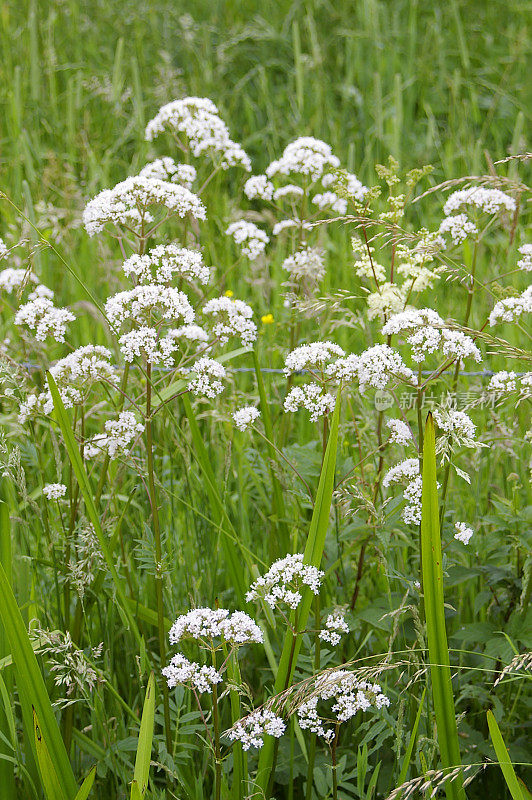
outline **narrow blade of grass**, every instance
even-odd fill
[[[140,727],[134,771],[134,783],[136,783],[140,797],[144,798],[148,783],[152,746],[154,725],[155,705],[155,679],[153,671],[149,679],[146,692]],[[133,800],[133,790],[130,798]]]
[[[72,795],[68,793],[67,787],[63,784],[57,772],[53,761],[50,755],[45,738],[41,729],[35,709],[33,707],[33,721],[35,744],[43,789],[47,800],[71,800]]]
[[[514,800],[526,800],[525,795],[520,785],[503,738],[496,720],[491,710],[487,711],[487,721],[491,740],[500,766],[509,791]]]
[[[431,680],[439,746],[442,765],[445,769],[455,768],[461,763],[454,704],[444,610],[443,573],[436,474],[435,433],[433,416],[429,413],[426,423],[423,448],[423,472],[421,540],[422,574]],[[466,800],[461,773],[456,779],[445,783],[447,800]]]

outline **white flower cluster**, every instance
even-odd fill
[[[299,387],[293,387],[286,396],[283,406],[285,411],[294,413],[301,408],[305,408],[310,413],[310,421],[314,422],[326,414],[334,411],[336,401],[335,397],[316,383],[311,382]]]
[[[259,410],[253,406],[245,406],[234,412],[232,416],[236,426],[239,430],[244,431],[260,416]]]
[[[294,184],[287,184],[276,189],[273,193],[273,200],[277,202],[278,201],[288,197],[291,198],[300,198],[304,196],[304,191],[301,187]]]
[[[465,412],[454,409],[444,410],[434,409],[433,413],[434,419],[439,429],[448,437],[453,437],[460,444],[469,447],[476,447],[475,439],[476,427],[470,418]]]
[[[179,685],[186,685],[194,687],[198,692],[203,693],[205,692],[212,693],[212,686],[222,681],[222,677],[218,671],[213,667],[203,666],[195,662],[191,662],[181,654],[174,655],[168,665],[161,670],[162,674],[167,680],[168,687],[173,688]]]
[[[456,532],[453,537],[467,546],[469,542],[474,533],[472,528],[468,527],[465,522],[456,522],[454,527],[455,527]]]
[[[31,330],[35,331],[35,338],[39,341],[44,341],[49,334],[58,342],[64,342],[68,323],[75,320],[74,314],[66,308],[56,308],[49,296],[43,296],[38,290],[30,295],[29,301],[17,310],[14,320],[14,325],[26,325]]]
[[[108,223],[128,228],[138,233],[143,223],[150,223],[153,219],[148,209],[153,206],[162,206],[182,218],[189,215],[198,220],[206,220],[206,210],[199,197],[183,186],[156,178],[150,178],[138,176],[132,176],[119,183],[112,189],[102,191],[88,203],[83,212],[83,222],[87,233],[91,236],[102,231]]]
[[[410,427],[403,421],[399,419],[390,419],[386,421],[386,425],[390,428],[390,442],[404,445],[408,445],[412,440],[412,433]]]
[[[491,189],[479,186],[453,192],[448,198],[443,207],[444,214],[447,216],[457,210],[462,206],[472,206],[483,212],[490,214],[496,213],[504,209],[512,214],[516,208],[516,203],[514,199],[498,189]]]
[[[104,425],[105,433],[96,435],[86,443],[85,450],[85,454],[87,458],[92,458],[105,451],[110,458],[113,459],[128,452],[131,444],[143,431],[144,427],[137,419],[134,413],[130,411],[121,411],[116,420],[109,420]]]
[[[227,227],[226,234],[232,236],[236,244],[240,246],[242,253],[247,256],[250,260],[255,260],[260,254],[264,252],[266,244],[269,242],[269,238],[265,232],[252,223],[245,220],[238,220]]]
[[[344,613],[340,611],[336,611],[326,617],[325,628],[320,631],[319,636],[321,640],[329,643],[334,646],[338,645],[340,643],[342,634],[346,634],[350,631],[349,626],[345,619]]]
[[[197,175],[196,169],[192,165],[184,164],[176,164],[172,158],[168,157],[162,157],[146,165],[139,173],[139,177],[146,178],[153,178],[178,184],[190,190]]]
[[[403,461],[390,468],[385,475],[382,482],[383,487],[385,488],[394,483],[406,482],[406,487],[404,490],[404,497],[407,502],[402,512],[402,517],[406,524],[419,524],[421,520],[422,483],[422,479],[419,473],[419,459],[411,458]]]
[[[143,357],[149,365],[161,365],[170,369],[174,364],[174,353],[177,349],[178,345],[171,331],[165,336],[161,336],[156,328],[142,325],[119,337],[120,350],[126,362],[131,363],[137,358]]]
[[[235,724],[226,734],[231,741],[240,741],[242,745],[242,749],[246,751],[253,747],[259,749],[264,745],[264,734],[279,738],[285,733],[286,726],[281,717],[277,716],[271,711],[267,709],[255,711]]]
[[[153,248],[146,254],[142,255],[134,254],[125,261],[123,265],[124,274],[129,277],[133,275],[142,283],[155,283],[165,284],[169,283],[175,275],[191,281],[197,280],[204,285],[210,281],[210,269],[204,264],[203,257],[200,251],[182,247],[174,243],[166,245],[160,245]]]
[[[499,322],[513,322],[519,319],[523,313],[532,313],[532,284],[519,296],[504,299],[496,303],[492,311],[489,316],[489,324],[492,326]]]
[[[10,294],[16,289],[21,287],[25,287],[29,284],[38,284],[38,280],[34,273],[28,269],[22,269],[6,268],[0,272],[0,290]]]
[[[49,500],[58,500],[64,497],[66,493],[67,489],[66,485],[59,483],[54,483],[50,484],[47,484],[44,486],[42,491],[44,496]]]
[[[532,371],[519,375],[513,371],[501,371],[494,374],[490,380],[488,387],[488,391],[495,393],[499,398],[507,394],[519,391],[520,395],[519,403],[522,399],[532,397]]]
[[[399,354],[386,344],[373,346],[358,356],[353,354],[339,359],[327,368],[327,373],[338,380],[346,381],[357,380],[362,394],[368,386],[377,389],[385,388],[391,377],[405,381],[413,385],[417,385],[417,378],[413,371],[405,365]]]
[[[183,136],[193,155],[199,157],[206,153],[219,159],[220,166],[224,169],[234,166],[241,166],[247,171],[252,170],[249,158],[241,146],[230,139],[229,132],[226,125],[220,117],[217,107],[208,98],[186,97],[162,106],[155,117],[148,123],[145,133],[146,140],[151,141],[164,131]]]
[[[318,248],[312,247],[304,247],[287,257],[283,262],[282,268],[285,269],[293,280],[308,280],[318,282],[322,279],[325,273],[325,265],[322,251]]]
[[[320,341],[302,345],[289,352],[285,360],[284,372],[287,377],[292,373],[301,371],[307,368],[313,368],[317,367],[323,369],[326,363],[334,357],[341,357],[345,355],[344,350],[338,345],[328,340],[326,341]]]
[[[302,137],[287,145],[279,160],[271,162],[266,171],[266,175],[270,179],[274,176],[296,174],[309,177],[314,181],[318,180],[326,170],[339,168],[340,162],[338,158],[332,154],[330,146],[320,140],[310,137]]]
[[[252,320],[253,312],[250,306],[242,301],[223,296],[208,301],[203,308],[203,314],[208,318],[212,318],[212,325],[214,334],[222,345],[227,343],[231,337],[236,336],[240,337],[243,346],[248,347],[255,341],[257,334],[257,329]]]
[[[257,624],[246,613],[239,611],[231,613],[225,609],[212,609],[204,607],[194,609],[178,617],[171,627],[169,634],[170,643],[175,644],[185,638],[191,638],[203,642],[221,638],[233,646],[239,646],[249,643],[263,643],[263,635]]]
[[[476,225],[470,221],[467,215],[462,213],[457,215],[452,215],[443,219],[438,230],[438,234],[442,236],[442,244],[445,246],[445,241],[443,237],[446,233],[449,235],[454,245],[461,244],[469,236],[474,236],[478,235],[478,229]]]
[[[274,186],[268,179],[266,175],[257,175],[249,178],[244,185],[244,192],[249,199],[261,199],[269,201],[272,200],[274,193]]]
[[[333,173],[329,173],[323,176],[321,182],[324,188],[332,187],[336,184],[340,183],[344,187],[346,194],[362,203],[368,191],[368,188],[362,184],[355,174],[346,172],[348,173],[342,173],[338,176]]]
[[[517,263],[517,267],[525,271],[532,271],[532,244],[524,244],[518,248],[518,252],[523,256]]]
[[[204,356],[198,359],[193,365],[192,370],[194,377],[189,381],[188,386],[189,390],[196,396],[204,396],[213,399],[223,391],[223,385],[220,380],[226,377],[226,371],[222,364],[213,359]]]
[[[176,321],[182,321],[186,324],[191,324],[195,318],[195,313],[186,295],[182,292],[175,288],[156,284],[138,285],[130,290],[120,292],[106,300],[105,311],[111,326],[118,331],[126,320],[131,320],[138,324],[149,323],[153,317]]]
[[[382,334],[386,336],[403,332],[407,333],[406,341],[412,347],[412,357],[414,361],[419,363],[423,361],[427,355],[440,351],[447,357],[462,359],[470,357],[477,362],[482,360],[481,353],[471,337],[460,331],[447,328],[444,321],[437,312],[431,309],[424,309],[408,309],[391,317],[382,329]]]
[[[303,563],[303,554],[294,554],[275,561],[264,576],[260,576],[251,586],[246,596],[246,603],[263,598],[271,608],[276,608],[282,603],[286,604],[292,609],[296,609],[303,598],[301,591],[306,585],[316,596],[319,592],[324,573],[315,567]]]
[[[9,252],[9,250],[3,239],[0,238],[0,260],[6,258]]]
[[[353,673],[346,670],[335,670],[323,674],[317,678],[312,689],[312,697],[300,704],[297,710],[298,721],[301,728],[316,734],[330,744],[335,735],[335,728],[325,726],[325,720],[318,712],[318,702],[334,701],[331,710],[335,716],[338,723],[348,721],[360,711],[365,711],[373,706],[379,710],[390,705],[389,698],[383,694],[380,685],[357,680]],[[329,712],[326,719],[330,718]]]
[[[399,312],[403,310],[405,306],[408,289],[406,283],[401,286],[394,283],[388,282],[383,282],[376,291],[368,294],[366,300],[368,307],[367,315],[369,320],[378,319],[383,320],[391,315]]]
[[[280,221],[275,224],[272,230],[272,235],[277,236],[285,230],[293,228],[297,228],[303,231],[309,231],[313,229],[312,223],[294,218],[296,219],[285,219]]]

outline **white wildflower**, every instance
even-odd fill
[[[250,616],[240,611],[231,613],[225,609],[212,609],[204,607],[191,610],[185,614],[178,617],[170,628],[169,639],[171,644],[175,644],[185,638],[190,638],[211,644],[214,639],[220,638],[234,646],[239,646],[249,643],[263,643],[263,635],[260,629]]]
[[[339,159],[333,155],[330,146],[320,140],[310,137],[302,137],[287,145],[280,159],[271,163],[266,170],[266,175],[270,179],[274,176],[296,174],[309,177],[314,181],[320,178],[326,170],[330,168],[337,169],[340,165]]]
[[[314,247],[304,247],[293,254],[289,256],[283,261],[282,268],[286,270],[292,279],[297,280],[303,280],[307,279],[318,283],[323,277],[325,273],[325,266],[322,250]]]
[[[307,586],[316,596],[319,592],[324,573],[313,566],[303,563],[303,554],[294,554],[275,561],[264,576],[259,577],[251,586],[246,596],[246,603],[262,598],[266,601],[271,608],[275,608],[281,604],[286,604],[292,609],[297,608],[302,599],[302,590]]]
[[[260,416],[259,410],[253,406],[246,406],[234,412],[232,416],[236,426],[239,430],[244,431]]]
[[[58,500],[64,497],[66,493],[67,489],[66,485],[59,483],[51,483],[44,486],[42,491],[44,496],[49,500]]]
[[[489,316],[489,324],[492,326],[499,322],[513,322],[519,319],[522,313],[532,313],[532,284],[520,296],[504,299],[497,302]]]
[[[344,350],[338,345],[328,340],[326,341],[320,341],[302,345],[289,352],[286,357],[284,371],[287,376],[294,372],[297,372],[307,368],[323,368],[328,361],[335,357],[340,357],[345,355]]]
[[[286,396],[284,403],[284,408],[285,412],[296,412],[300,408],[304,408],[310,413],[310,421],[314,422],[326,414],[334,411],[336,400],[332,394],[325,392],[321,386],[315,383],[307,383],[300,387],[293,387]]]
[[[391,314],[397,313],[404,308],[406,300],[407,292],[406,286],[399,286],[395,283],[385,282],[379,286],[378,291],[368,294],[366,299],[368,310],[367,314],[369,320],[378,319],[383,319]]]
[[[203,308],[203,313],[208,319],[216,336],[222,345],[227,343],[231,337],[236,336],[240,338],[244,347],[250,346],[255,340],[257,335],[257,329],[252,320],[253,312],[249,305],[239,300],[223,296],[208,301]]]
[[[266,175],[257,175],[249,178],[244,185],[244,192],[249,200],[258,198],[270,201],[274,195],[274,186],[268,179]]]
[[[222,364],[208,357],[201,357],[192,365],[192,370],[194,377],[189,381],[188,386],[189,390],[196,396],[204,396],[213,399],[223,391],[223,385],[221,381],[226,375],[226,371]]]
[[[302,221],[296,218],[297,219],[287,219],[277,222],[274,226],[272,230],[272,235],[277,236],[285,230],[293,228],[297,228],[301,230],[312,230],[313,228],[312,223],[306,221]]]
[[[448,198],[444,205],[443,211],[446,216],[457,210],[462,206],[472,206],[486,213],[493,214],[498,212],[504,209],[512,214],[516,208],[516,204],[515,200],[498,189],[491,189],[477,186],[466,189],[453,192]]]
[[[269,242],[269,238],[265,232],[252,223],[244,220],[240,220],[231,224],[226,230],[226,234],[232,236],[236,244],[240,246],[242,253],[247,256],[250,260],[255,260],[260,254],[264,252],[265,246]]]
[[[326,617],[325,628],[320,631],[319,636],[321,640],[329,643],[334,646],[338,645],[340,643],[342,634],[346,634],[350,631],[349,626],[345,620],[344,612],[336,611]]]
[[[461,542],[465,545],[468,545],[469,542],[474,533],[472,528],[468,527],[465,522],[456,522],[454,526],[457,532],[454,534],[454,538]]]
[[[399,354],[386,344],[373,346],[358,356],[353,354],[339,359],[327,368],[327,373],[336,379],[346,381],[357,380],[362,394],[368,386],[377,389],[384,389],[392,378],[405,381],[416,386],[417,378],[413,371],[405,365]]]
[[[525,244],[518,248],[518,252],[523,256],[517,263],[517,268],[527,271],[532,271],[532,244]]]
[[[131,444],[144,431],[144,426],[137,419],[134,413],[130,411],[121,411],[116,420],[112,420],[106,421],[104,426],[105,430],[105,434],[99,434],[87,442],[85,448],[85,455],[89,458],[94,457],[105,451],[111,459],[128,453]]]
[[[226,734],[231,741],[240,741],[244,751],[248,750],[252,747],[259,749],[264,745],[264,734],[279,738],[285,733],[286,726],[282,719],[267,709],[257,711],[253,712],[245,718],[237,722]]]
[[[439,429],[448,437],[453,437],[461,444],[468,447],[476,447],[475,439],[476,427],[470,418],[465,412],[453,409],[445,410],[434,409],[433,413],[434,419]]]
[[[9,252],[9,249],[3,240],[3,239],[0,238],[0,260],[6,258]]]
[[[58,342],[64,342],[68,323],[75,320],[74,314],[66,308],[57,308],[48,297],[36,297],[25,304],[19,307],[14,319],[15,325],[26,325],[35,332],[35,338],[39,341],[44,341],[49,334]]]
[[[186,295],[182,292],[173,287],[151,284],[138,286],[133,289],[117,293],[106,301],[105,312],[112,327],[118,331],[126,320],[132,320],[139,325],[150,324],[155,320],[164,319],[174,321],[181,321],[187,324],[194,322],[195,316],[194,311]]]
[[[174,353],[178,347],[175,337],[170,333],[165,336],[161,336],[156,328],[148,326],[141,326],[119,337],[119,346],[126,362],[131,363],[137,358],[144,358],[149,365],[161,365],[170,369],[174,364]]]
[[[390,335],[402,332],[407,332],[407,343],[412,347],[412,357],[414,361],[419,362],[423,361],[427,355],[440,351],[447,357],[460,359],[471,358],[478,362],[482,360],[481,353],[471,337],[461,331],[448,328],[439,314],[431,309],[408,309],[391,317],[382,329],[383,335]]]
[[[190,190],[191,189],[197,174],[196,170],[192,165],[184,164],[177,164],[171,157],[162,157],[148,164],[140,171],[139,176],[143,178],[153,178],[178,184]]]
[[[197,157],[207,154],[218,160],[223,169],[233,166],[241,166],[247,171],[252,170],[249,158],[241,146],[230,139],[229,132],[214,103],[207,98],[185,97],[162,106],[155,117],[147,124],[145,138],[150,142],[165,130],[184,138],[193,155]]]
[[[162,674],[167,680],[168,687],[173,688],[179,685],[186,685],[194,687],[200,693],[212,693],[212,686],[222,681],[222,676],[214,667],[202,666],[195,662],[191,662],[181,654],[176,654],[172,658],[168,665],[161,670]]]
[[[6,268],[0,272],[0,290],[10,294],[16,289],[23,287],[25,288],[28,284],[37,284],[38,280],[34,273],[28,269],[20,269]]]
[[[462,214],[454,215],[444,218],[439,227],[438,232],[442,236],[448,233],[454,245],[459,245],[469,236],[478,236],[478,229],[474,223],[470,221],[466,214]]]
[[[412,432],[408,425],[403,421],[399,419],[390,419],[386,421],[386,425],[390,428],[390,442],[405,445],[409,444],[412,440]]]
[[[182,247],[174,243],[166,245],[160,245],[153,248],[146,254],[142,255],[134,254],[123,263],[123,270],[126,276],[134,276],[143,283],[157,283],[166,284],[170,282],[175,275],[191,281],[197,280],[202,284],[208,284],[210,277],[210,269],[204,264],[203,257],[200,251]]]
[[[347,211],[347,200],[338,196],[334,191],[327,191],[325,192],[316,194],[312,199],[312,203],[318,206],[321,210],[325,209],[329,209],[339,215],[345,215]]]
[[[293,184],[287,184],[283,186],[276,189],[273,194],[273,199],[276,201],[283,199],[287,197],[301,198],[304,194],[304,190],[300,187]]]
[[[139,233],[143,225],[154,220],[148,209],[154,206],[163,207],[182,218],[189,215],[198,220],[206,220],[206,210],[198,196],[182,186],[155,178],[146,178],[138,176],[132,176],[119,183],[112,189],[102,191],[88,203],[83,212],[83,222],[87,232],[91,236],[102,231],[108,223],[129,228]]]

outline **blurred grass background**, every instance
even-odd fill
[[[207,96],[217,103],[235,138],[243,144],[254,160],[254,171],[260,171],[295,136],[308,134],[327,140],[348,167],[370,181],[374,164],[391,153],[407,167],[433,162],[437,178],[455,177],[485,169],[484,150],[494,159],[522,151],[530,118],[530,4],[524,0],[450,0],[446,3],[414,0],[296,0],[193,0],[156,0],[146,3],[117,0],[30,0],[1,3],[0,116],[1,155],[0,184],[16,201],[43,200],[74,202],[69,193],[86,195],[121,178],[149,154],[149,146],[143,142],[143,127],[161,104],[184,94]]]

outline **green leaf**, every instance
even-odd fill
[[[107,539],[102,530],[98,513],[93,498],[93,494],[88,476],[84,467],[80,452],[71,427],[69,418],[52,375],[47,372],[47,378],[54,405],[54,409],[63,437],[70,461],[84,500],[87,513],[98,539],[100,547],[114,584],[117,596],[120,614],[125,620],[140,646],[141,640],[139,629],[128,604],[120,577],[117,572],[114,561],[108,547]]]
[[[147,789],[151,758],[152,744],[154,725],[155,703],[155,682],[154,673],[151,672],[147,686],[140,728],[137,749],[134,772],[134,780],[132,785],[131,800],[134,800],[133,787],[135,784],[142,799]]]
[[[421,542],[422,578],[432,689],[438,740],[442,765],[447,772],[461,764],[451,677],[449,654],[445,622],[442,559],[436,474],[435,437],[434,422],[429,412],[425,428],[423,451]],[[446,782],[445,787],[448,800],[466,800],[461,773],[456,779]]]
[[[400,786],[405,783],[414,747],[423,707],[426,692],[426,688],[425,686],[420,700],[418,709],[407,748],[404,758],[400,774],[397,782],[397,786]],[[399,800],[402,793],[397,795],[397,800]]]
[[[33,710],[33,723],[35,744],[41,781],[47,800],[70,800],[72,794],[68,792],[68,787],[63,783],[56,770],[55,765],[50,755],[44,735],[39,724],[38,717],[34,707]]]
[[[320,568],[329,521],[329,517],[334,485],[338,439],[339,416],[341,404],[339,391],[333,416],[326,450],[322,466],[314,508],[304,553],[304,563]],[[302,634],[293,635],[288,629],[285,636],[274,687],[274,694],[279,694],[290,686],[296,665],[302,639]],[[271,737],[267,737],[260,752],[256,783],[266,796],[274,763],[275,744]],[[297,621],[298,629],[303,631],[306,627],[314,594],[307,588],[297,611]],[[294,612],[291,617],[292,625],[296,621]]]
[[[96,765],[94,765],[89,772],[85,778],[79,790],[74,799],[75,800],[87,800],[93,785],[95,779],[96,773]]]
[[[497,722],[491,710],[487,710],[487,719],[490,736],[496,755],[507,785],[513,800],[525,800],[525,795],[519,783],[512,763]]]
[[[21,697],[29,706],[34,708],[39,720],[39,728],[44,738],[49,756],[61,786],[65,789],[67,798],[73,797],[77,790],[77,785],[59,729],[37,660],[21,614],[3,566],[0,563],[0,615],[10,646],[15,669],[16,680]],[[32,741],[34,751],[37,755],[36,742]]]

